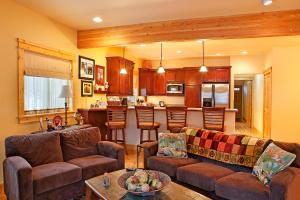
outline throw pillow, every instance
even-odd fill
[[[161,133],[159,134],[158,149],[157,156],[175,157],[180,158],[187,158],[186,138],[186,134],[184,133]]]
[[[258,177],[259,180],[265,185],[269,185],[271,180],[274,175],[281,171],[285,169],[295,160],[296,156],[296,155],[286,151],[277,146],[273,143],[271,143],[265,150],[260,157],[254,166],[252,174],[253,174]]]

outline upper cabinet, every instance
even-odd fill
[[[208,72],[203,74],[203,82],[220,82],[229,83],[230,81],[231,67],[208,67]]]
[[[185,70],[181,68],[177,69],[166,69],[165,78],[166,83],[171,82],[185,82]]]
[[[146,94],[147,96],[152,95],[165,95],[166,79],[166,74],[164,73],[160,74],[155,70],[154,69],[140,68],[139,71],[139,93],[141,96],[141,91],[142,89],[146,89]]]
[[[154,94],[153,87],[154,86],[153,83],[154,71],[150,69],[144,68],[140,68],[139,71],[139,95],[143,95],[141,93],[142,88],[146,90],[146,95],[152,95]]]
[[[184,70],[185,74],[185,84],[188,85],[198,85],[202,83],[202,73],[200,73],[198,68],[187,68]]]
[[[121,57],[107,57],[107,79],[109,86],[109,90],[108,94],[111,95],[132,95],[133,93],[133,74],[134,64],[131,60],[124,59]],[[120,70],[124,67],[125,67],[127,71],[127,74],[120,74]]]

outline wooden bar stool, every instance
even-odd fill
[[[126,138],[125,131],[127,119],[127,106],[108,106],[107,109],[107,121],[105,124],[107,128],[108,138],[108,140],[110,140],[117,142],[115,143],[120,143],[124,145],[125,151],[127,155]],[[118,130],[122,130],[122,139],[118,139]],[[112,134],[115,133],[114,138],[114,141],[113,139]]]
[[[225,109],[224,107],[216,108],[203,107],[202,109],[203,117],[203,125],[204,129],[220,131],[224,132],[224,127],[225,113]]]
[[[184,106],[180,107],[167,106],[166,109],[167,126],[167,130],[168,130],[171,132],[176,133],[180,132],[183,127],[186,127],[187,113],[187,107]]]
[[[154,130],[156,134],[156,140],[158,140],[158,128],[160,127],[160,123],[156,122],[154,122],[154,106],[135,106],[136,116],[137,124],[137,128],[140,129],[141,129],[140,136],[140,144],[145,143],[143,142],[148,142],[155,141],[150,139],[150,134],[151,130]],[[143,136],[144,130],[148,130],[148,140],[145,140]]]

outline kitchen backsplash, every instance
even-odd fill
[[[184,97],[182,96],[148,96],[147,98],[147,102],[150,103],[154,103],[152,104],[158,105],[160,100],[165,102],[165,104],[174,105],[184,105]]]

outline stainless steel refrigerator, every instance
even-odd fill
[[[204,83],[206,84],[202,84],[201,97],[201,103],[202,107],[222,107],[229,108],[229,94],[230,96],[229,84],[221,84],[215,83],[217,84],[208,83]]]

